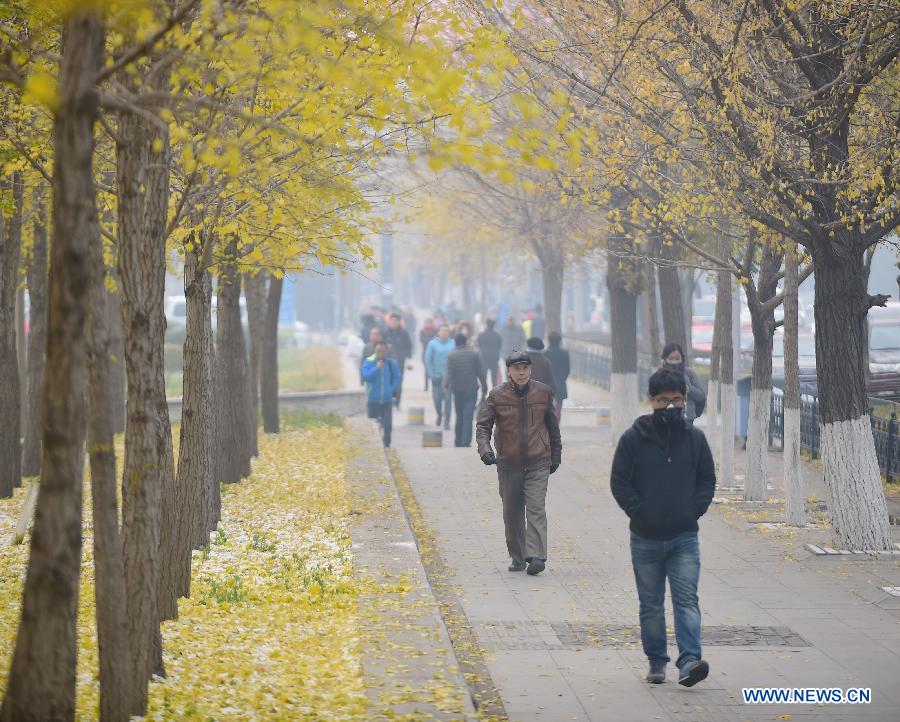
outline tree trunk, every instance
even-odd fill
[[[463,274],[461,280],[463,303],[462,317],[472,323],[474,323],[474,301],[473,282],[469,271],[471,263],[466,256],[462,260]]]
[[[22,461],[22,475],[28,477],[37,476],[40,472],[42,449],[42,414],[47,325],[47,244],[46,207],[44,203],[42,185],[35,188],[34,203],[35,216],[31,259],[27,269],[27,283],[29,292],[30,308],[28,343],[28,379],[27,408]]]
[[[716,450],[720,445],[719,438],[720,408],[719,404],[722,334],[726,333],[730,334],[730,328],[723,331],[723,319],[724,305],[731,302],[730,298],[722,294],[717,283],[717,295],[713,336],[711,347],[706,409],[707,418],[705,432],[711,449]]]
[[[110,352],[110,361],[109,380],[111,399],[111,413],[113,434],[124,433],[126,416],[126,370],[124,356],[124,343],[120,286],[117,281],[118,290],[114,291],[105,288]],[[113,269],[112,276],[117,279],[117,272]]]
[[[637,365],[637,292],[640,270],[634,261],[626,257],[633,251],[631,244],[620,239],[610,239],[610,251],[606,281],[609,292],[611,336],[610,418],[613,445],[617,444],[619,437],[633,422],[639,412],[639,403]]]
[[[863,277],[862,254],[848,252],[844,255],[818,248],[812,250],[815,269],[815,305],[817,373],[824,473],[829,495],[835,547],[850,550],[882,550],[891,548],[892,542],[884,493],[872,433],[865,387],[867,375],[864,363],[866,342],[865,322],[869,306],[869,299]]]
[[[664,332],[666,343],[677,343],[681,345],[687,358],[690,352],[686,342],[681,282],[678,272],[678,267],[674,264],[677,258],[677,251],[673,244],[663,244],[661,250],[661,258],[667,261],[658,269]]]
[[[96,222],[92,166],[93,130],[97,115],[97,96],[93,79],[103,64],[104,28],[96,12],[81,10],[68,13],[64,26],[59,84],[59,105],[53,128],[53,231],[46,376],[43,419],[44,443],[41,479],[22,603],[21,618],[0,717],[3,722],[69,720],[75,717],[76,631],[82,538],[83,435],[85,372],[85,333],[90,272],[90,232]]]
[[[721,412],[720,399],[722,352],[723,341],[725,336],[730,338],[732,330],[730,309],[732,301],[730,291],[730,273],[719,271],[717,275],[716,302],[714,321],[714,329],[710,355],[710,368],[706,407],[707,417],[707,436],[712,449],[718,450],[721,445],[719,428]],[[729,240],[721,239],[718,250],[720,258],[729,258],[731,245]],[[724,280],[722,273],[726,274]]]
[[[744,499],[748,501],[765,501],[767,497],[768,469],[768,440],[772,386],[772,351],[775,326],[774,308],[763,310],[761,306],[776,295],[778,280],[777,276],[781,263],[781,255],[766,245],[762,251],[757,283],[755,287],[752,280],[745,282],[748,305],[751,314],[754,345],[746,458],[745,487]]]
[[[787,239],[785,256],[784,305],[784,359],[785,369],[783,409],[783,453],[786,524],[793,526],[804,526],[806,518],[800,448],[800,393],[798,339],[799,324],[798,311],[798,261],[796,244]]]
[[[236,483],[250,474],[248,365],[240,312],[240,295],[241,277],[237,270],[235,258],[238,244],[234,238],[226,249],[226,260],[221,263],[217,299],[217,387],[216,392],[220,406],[218,448],[217,455],[219,481],[223,483]]]
[[[261,401],[264,429],[265,433],[279,433],[280,427],[278,401],[279,390],[278,385],[278,321],[283,283],[283,277],[273,276],[269,282],[263,336],[261,362]]]
[[[89,328],[88,333],[87,446],[90,460],[93,525],[96,614],[99,653],[100,695],[100,719],[106,722],[123,722],[129,719],[130,683],[130,649],[128,637],[124,563],[119,521],[112,409],[113,392],[110,384],[111,356],[109,328],[110,318],[107,309],[109,295],[105,287],[103,252],[98,225],[92,227],[92,286],[90,292]]]
[[[648,309],[649,352],[654,360],[660,359],[661,353],[659,316],[657,304],[657,293],[656,270],[655,264],[648,262],[646,275],[647,279],[647,288],[646,292]]]
[[[213,422],[212,395],[212,370],[211,281],[208,270],[199,266],[197,253],[189,248],[185,254],[184,285],[187,308],[186,338],[183,346],[184,364],[184,388],[177,477],[178,503],[183,512],[178,518],[177,550],[179,557],[178,592],[182,596],[189,597],[191,551],[209,543],[211,496],[213,480],[211,447]]]
[[[25,415],[27,400],[23,400],[21,391],[24,384],[27,384],[27,366],[25,310],[25,288],[17,280],[17,287],[15,305],[16,345],[18,372],[18,377],[20,385],[20,434],[25,422]],[[21,228],[19,233],[21,253]]]
[[[260,412],[259,407],[261,362],[266,310],[266,276],[260,273],[245,275],[244,282],[245,286],[244,290],[247,306],[249,336],[250,340],[250,352],[249,361],[251,394],[252,446],[252,456],[258,456],[258,439],[257,430]]]
[[[22,411],[16,324],[16,300],[19,276],[19,261],[21,245],[22,192],[21,173],[14,173],[11,185],[13,197],[13,211],[9,220],[5,221],[0,210],[0,410],[0,498],[12,496],[13,489],[20,486],[22,473],[21,422]]]
[[[129,615],[129,635],[133,645],[132,680],[134,696],[129,711],[141,715],[146,711],[147,683],[152,673],[163,674],[159,634],[159,620],[177,616],[174,541],[175,492],[163,360],[164,336],[165,231],[168,191],[168,146],[166,142],[161,153],[153,152],[153,142],[163,131],[134,113],[122,112],[119,121],[117,151],[118,220],[119,235],[118,264],[121,284],[125,356],[128,385],[123,482],[123,532]]]
[[[546,322],[546,333],[557,332],[562,333],[562,297],[565,267],[565,259],[560,249],[555,248],[546,250],[541,265],[544,302],[544,311]]]
[[[720,292],[727,300],[722,309],[722,324],[720,364],[721,428],[719,439],[720,446],[719,459],[719,484],[724,487],[734,487],[735,396],[734,373],[734,349],[733,344],[735,323],[739,320],[734,315],[736,291],[733,287],[732,276],[730,272],[721,269],[718,273],[717,286],[717,296]],[[730,254],[731,243],[725,242],[725,251]],[[717,298],[717,316],[719,310]]]

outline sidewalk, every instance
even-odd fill
[[[626,519],[610,495],[608,477],[612,451],[608,425],[596,426],[596,413],[563,411],[563,465],[551,480],[548,502],[550,557],[546,571],[536,578],[508,572],[495,469],[483,467],[474,449],[453,448],[452,432],[445,432],[443,448],[421,448],[422,429],[434,430],[434,410],[417,365],[405,380],[403,412],[395,414],[394,446],[460,598],[464,613],[486,653],[489,671],[500,692],[510,720],[688,720],[692,722],[735,720],[900,720],[900,600],[878,587],[900,585],[900,565],[891,561],[837,561],[809,555],[803,544],[828,537],[827,529],[788,531],[754,524],[734,504],[715,505],[701,522],[702,572],[700,598],[704,629],[704,655],[712,665],[709,679],[691,690],[678,686],[672,664],[667,685],[648,685],[643,679],[646,667],[637,629],[638,604],[630,562]],[[741,687],[872,687],[871,705],[744,705]],[[606,405],[606,391],[575,382],[571,394],[577,405]],[[424,406],[427,426],[405,426],[405,408]],[[780,455],[774,452],[770,467],[775,487],[780,473]],[[738,451],[735,462],[740,474],[744,457]],[[670,628],[670,655],[675,650]]]

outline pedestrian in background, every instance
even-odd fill
[[[517,572],[527,569],[528,574],[535,575],[544,570],[547,559],[547,521],[545,504],[549,478],[560,466],[562,445],[559,427],[553,408],[553,394],[545,384],[532,379],[532,358],[523,353],[514,353],[506,359],[508,380],[490,391],[478,417],[476,434],[478,453],[485,465],[496,464],[503,510],[506,542],[511,561],[509,571]],[[493,434],[494,449],[490,445]]]
[[[532,361],[532,378],[535,380],[545,384],[550,388],[555,398],[557,392],[557,388],[552,368],[550,362],[543,352],[544,344],[540,338],[534,337],[530,337],[527,342],[527,348],[526,352]]]
[[[445,393],[452,393],[456,415],[455,434],[455,447],[467,447],[471,445],[472,437],[472,428],[479,385],[482,391],[482,402],[487,394],[485,375],[478,352],[466,344],[468,340],[466,336],[460,333],[454,338],[456,348],[449,354],[443,381]]]
[[[691,424],[702,414],[705,408],[706,396],[698,376],[691,368],[686,365],[684,351],[681,345],[677,343],[667,343],[664,347],[662,353],[663,366],[684,376],[687,389],[686,401],[684,414],[687,422]]]
[[[403,378],[406,362],[412,356],[412,341],[409,334],[402,325],[402,315],[398,312],[393,312],[388,316],[387,327],[383,336],[391,348],[393,357],[397,362],[400,370],[401,378],[395,392],[394,403],[395,407],[399,408],[402,391]]]
[[[423,368],[425,368],[425,356],[428,345],[432,339],[437,335],[437,327],[431,318],[426,318],[419,333],[419,339],[421,346],[421,353]],[[427,371],[424,374],[424,390],[428,391],[429,377]]]
[[[433,399],[437,415],[437,427],[443,423],[445,431],[449,429],[451,404],[451,393],[444,391],[443,379],[446,369],[448,356],[455,347],[455,342],[449,337],[450,331],[448,324],[442,324],[438,330],[437,336],[430,341],[426,351],[425,362],[426,372],[431,381]]]
[[[375,349],[377,344],[384,341],[384,333],[379,325],[372,325],[369,330],[368,340],[363,349],[360,360],[360,372],[361,384],[365,382],[362,377],[364,363],[368,357],[375,353]],[[392,350],[388,343],[388,355],[392,355]]]
[[[501,350],[501,358],[509,357],[514,351],[524,351],[526,346],[526,337],[522,326],[516,322],[515,314],[509,313],[506,317],[505,322],[501,328],[500,333],[502,339]]]
[[[496,386],[500,383],[499,376],[499,364],[503,340],[500,334],[494,330],[495,326],[495,321],[491,319],[487,319],[485,326],[485,330],[480,333],[477,338],[477,343],[482,365],[485,370],[486,374],[490,374],[492,388]]]
[[[674,613],[675,633],[679,654],[675,664],[679,670],[679,684],[690,687],[706,678],[709,668],[701,653],[701,617],[697,593],[700,570],[698,519],[707,511],[714,494],[716,479],[712,454],[703,431],[685,422],[684,410],[687,387],[683,374],[663,367],[649,378],[648,396],[654,412],[639,417],[620,438],[613,459],[611,473],[611,490],[618,504],[629,517],[631,556],[639,599],[639,616],[643,649],[649,661],[648,682],[664,683],[666,665],[669,661],[665,617],[665,586],[668,579]]]
[[[546,321],[543,312],[542,304],[537,304],[535,308],[531,321],[531,327],[529,336],[538,337],[536,338],[544,339],[546,335]]]
[[[564,399],[568,398],[567,385],[567,379],[570,373],[570,358],[568,350],[561,347],[562,335],[557,331],[553,331],[548,335],[549,348],[544,351],[545,356],[550,362],[556,388],[555,399],[557,418],[561,420],[561,411]]]
[[[390,447],[392,430],[392,401],[396,390],[400,382],[400,371],[396,361],[388,356],[388,345],[383,341],[379,341],[375,347],[375,352],[363,361],[362,376],[368,387],[368,401],[367,405],[368,417],[377,420],[382,430],[384,447]]]

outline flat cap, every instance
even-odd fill
[[[504,360],[507,368],[512,365],[522,363],[529,365],[532,365],[532,360],[529,355],[516,349],[514,349],[508,357]]]

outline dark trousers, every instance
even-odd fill
[[[453,398],[456,415],[455,432],[455,446],[460,447],[467,447],[471,445],[473,429],[473,423],[477,393],[477,388],[470,391],[453,391]]]
[[[494,360],[494,362],[482,360],[483,365],[486,371],[486,375],[489,375],[491,388],[492,388],[502,383],[499,367],[499,362]]]
[[[383,432],[383,443],[385,447],[390,447],[391,443],[392,425],[392,411],[393,407],[391,402],[384,403],[368,402],[368,418],[376,419],[381,427]]]
[[[400,381],[394,394],[394,406],[399,409],[400,404],[401,400],[402,390],[404,378],[404,374],[405,360],[402,364],[398,362],[400,370]],[[426,376],[427,379],[427,373]]]

